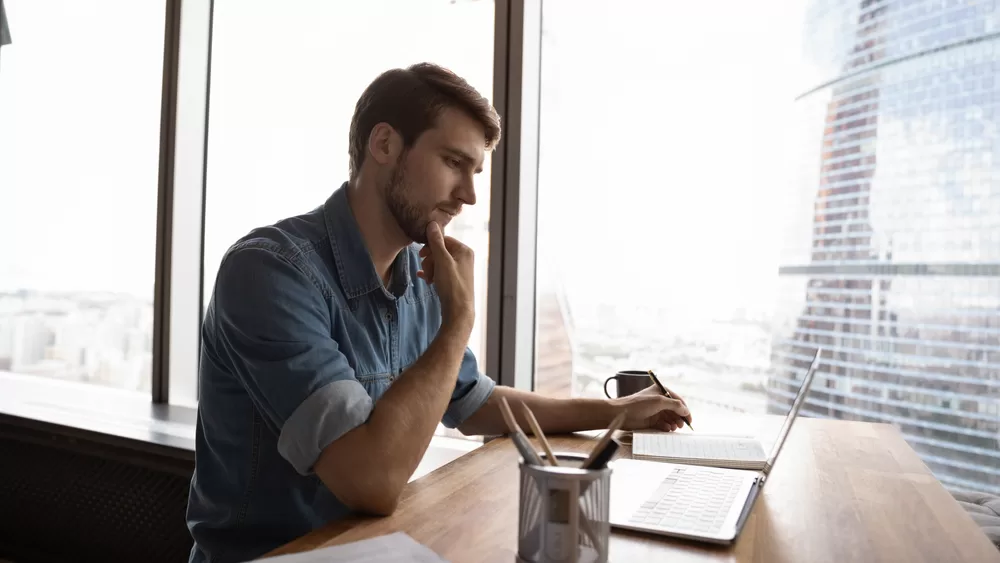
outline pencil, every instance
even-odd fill
[[[551,465],[556,466],[560,465],[555,454],[553,452],[548,441],[541,428],[529,407],[524,403],[522,401],[521,405],[524,411],[526,419],[532,431],[540,442],[546,454],[548,460]]]
[[[534,465],[542,465],[538,455],[532,448],[530,443],[525,435],[518,425],[506,399],[501,397],[500,406],[500,410],[511,433],[511,438],[517,448],[520,452],[526,463]]]
[[[653,372],[652,370],[647,370],[647,373],[663,395],[669,398],[673,398],[671,394],[667,390],[660,382]],[[692,431],[691,418],[689,414],[687,417],[681,417],[688,426]]]

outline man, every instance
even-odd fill
[[[252,559],[321,525],[351,513],[390,515],[440,422],[467,435],[500,434],[507,431],[497,404],[501,397],[530,406],[544,430],[554,433],[603,428],[620,412],[627,413],[626,428],[676,429],[689,413],[684,403],[647,389],[643,394],[615,400],[549,398],[498,385],[478,371],[476,359],[467,347],[474,320],[473,252],[442,231],[464,206],[477,203],[473,180],[500,136],[499,117],[488,101],[454,73],[428,63],[382,73],[360,96],[351,124],[349,142],[350,178],[317,210],[251,232],[231,247],[222,261],[204,323],[195,473],[191,485],[187,520],[195,541],[190,560],[219,562]]]

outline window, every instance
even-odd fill
[[[32,0],[4,1],[12,42],[0,49],[0,236],[7,243],[0,248],[0,372],[87,382],[147,393],[151,389],[154,264],[165,2],[118,0],[39,2]]]
[[[914,53],[905,34],[889,37],[899,14],[890,10],[878,14],[886,25],[870,33],[855,18],[851,1],[838,3],[848,19],[789,13],[734,1],[679,7],[637,1],[593,3],[598,9],[583,10],[556,2],[544,3],[538,201],[536,389],[556,394],[601,396],[604,379],[623,369],[655,369],[688,400],[696,414],[729,411],[784,413],[817,344],[827,349],[805,415],[893,423],[945,486],[1000,494],[1000,422],[996,417],[999,366],[989,353],[998,350],[995,253],[988,244],[997,234],[996,170],[990,168],[997,91],[991,81],[983,98],[962,91],[964,72],[987,58],[1000,61],[999,41],[985,36],[938,51]],[[876,35],[886,46],[878,57],[852,63],[861,34]],[[862,100],[877,112],[862,120],[842,115]],[[877,73],[856,75],[857,65],[888,61]],[[813,84],[788,86],[788,77],[813,77]],[[942,7],[928,0],[924,9],[929,14]],[[798,50],[803,61],[780,59]]]
[[[456,71],[487,97],[492,96],[494,7],[493,2],[469,0],[334,2],[300,0],[283,2],[279,11],[271,1],[216,2],[215,7],[206,199],[204,304],[208,303],[221,257],[230,245],[253,228],[314,209],[348,178],[348,132],[355,105],[364,88],[382,71],[423,61],[435,62]],[[467,207],[449,228],[449,232],[473,248],[477,258],[477,323],[469,345],[483,364],[485,345],[485,316],[490,196],[489,157],[477,179],[478,205]],[[373,29],[380,29],[379,40],[373,40]]]
[[[729,18],[717,18],[718,3],[682,5],[631,0],[588,2],[586,11],[572,3],[546,2],[543,15],[538,207],[537,317],[535,389],[556,395],[603,396],[604,379],[623,369],[653,369],[701,412],[712,409],[764,412],[777,251],[779,206],[766,203],[781,194],[782,135],[790,105],[784,42],[793,43],[797,14],[738,2],[724,2]]]

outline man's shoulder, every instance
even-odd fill
[[[329,242],[321,212],[315,211],[309,213],[283,219],[271,225],[255,228],[232,244],[223,255],[218,267],[216,286],[242,285],[251,280],[274,279],[274,271],[286,272],[283,277],[293,276],[299,282],[314,286],[325,295],[330,293],[328,275],[323,271],[330,269],[328,252]]]
[[[293,263],[306,259],[327,244],[329,239],[325,227],[321,211],[318,209],[305,214],[289,217],[272,224],[253,229],[231,245],[225,254],[223,260],[235,253],[246,250],[255,250],[264,251]]]

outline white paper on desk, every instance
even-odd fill
[[[657,434],[681,436],[714,437],[722,437],[740,439],[754,439],[756,436],[752,433],[744,432],[708,431],[694,431],[685,428],[672,431],[662,431],[653,429],[649,429],[633,432],[633,434]]]
[[[318,549],[306,552],[277,556],[259,560],[271,563],[340,563],[344,562],[361,563],[401,563],[406,562],[429,563],[448,563],[444,559],[425,546],[417,542],[402,531],[391,534],[332,547]]]

